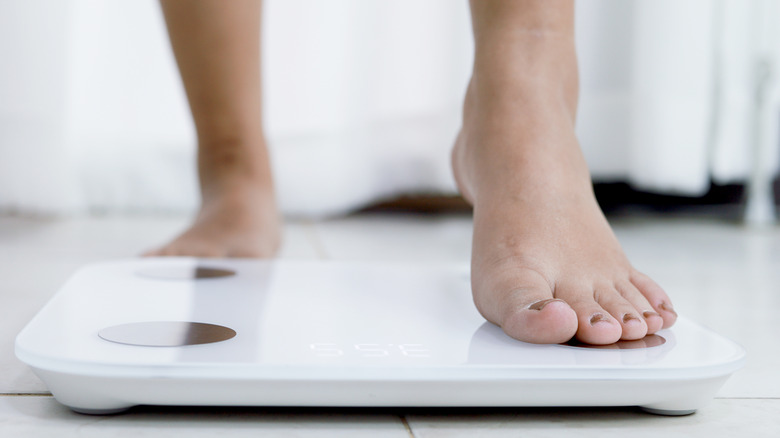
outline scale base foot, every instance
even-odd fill
[[[694,409],[684,409],[680,410],[666,409],[662,409],[647,407],[639,407],[644,411],[651,414],[665,416],[684,416],[693,414],[698,410]]]
[[[117,408],[103,409],[85,408],[81,408],[69,406],[67,407],[78,414],[97,416],[114,415],[123,413],[129,410],[132,406]]]

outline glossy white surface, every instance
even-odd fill
[[[577,405],[651,405],[660,409],[699,409],[702,398],[713,395],[725,378],[741,366],[744,351],[735,344],[682,318],[674,328],[659,332],[665,344],[635,349],[597,349],[566,345],[533,345],[513,340],[478,314],[472,302],[467,266],[364,262],[215,260],[183,258],[147,258],[89,265],[76,273],[17,337],[16,355],[34,368],[59,400],[77,409],[115,409],[124,404],[182,404],[386,406]],[[225,341],[197,345],[178,345],[184,337],[177,322],[197,323],[238,332]],[[706,385],[691,386],[681,392],[667,388],[668,395],[647,393],[670,385],[679,388],[704,379],[716,379]],[[122,330],[138,329],[135,341],[131,332],[115,343],[103,334]],[[137,379],[125,395],[121,386],[112,386],[111,379]],[[236,273],[217,278],[192,278],[197,271]],[[183,378],[188,386],[201,386],[200,393],[182,395]],[[403,394],[386,386],[392,382],[404,388]],[[240,380],[246,395],[230,383]],[[151,345],[171,343],[176,346],[126,345],[130,343]],[[151,322],[159,334],[148,333]],[[209,387],[209,380],[225,381]],[[636,386],[636,381],[645,382],[648,388]],[[67,382],[69,373],[78,384]],[[692,401],[664,403],[684,398]]]
[[[728,380],[712,404],[690,417],[673,418],[649,416],[631,408],[609,409],[534,409],[401,412],[382,409],[368,413],[351,411],[226,409],[142,409],[117,417],[97,419],[74,414],[50,398],[22,394],[46,392],[45,386],[13,354],[13,338],[63,283],[83,264],[133,256],[174,234],[186,224],[187,218],[114,217],[59,220],[0,218],[0,370],[0,428],[14,436],[125,436],[136,431],[174,437],[210,436],[216,433],[226,436],[412,436],[402,428],[402,420],[408,421],[416,436],[447,437],[556,436],[575,433],[584,437],[623,436],[678,436],[709,437],[723,435],[780,436],[776,414],[780,406],[780,346],[777,342],[777,314],[780,307],[780,228],[750,230],[729,221],[656,217],[610,220],[633,265],[657,279],[671,295],[679,313],[739,342],[749,351],[747,365]],[[394,215],[375,214],[321,222],[288,225],[282,257],[289,259],[325,259],[412,262],[469,262],[470,220],[464,216]]]
[[[256,261],[161,258],[94,264],[81,269],[19,335],[16,353],[36,367],[62,372],[123,376],[132,375],[176,376],[177,372],[197,366],[204,378],[224,375],[275,378],[294,376],[299,368],[301,377],[347,378],[357,371],[380,378],[417,377],[408,373],[433,371],[432,378],[445,379],[479,375],[496,377],[496,373],[519,378],[699,378],[724,375],[734,370],[744,353],[738,346],[681,318],[674,328],[658,332],[667,342],[656,347],[632,349],[597,349],[563,345],[534,345],[513,340],[495,326],[486,322],[472,305],[467,266],[342,262]],[[220,325],[237,331],[235,338],[216,343],[165,348],[126,345],[107,341],[97,334],[112,326],[153,321],[186,321]],[[237,272],[233,277],[171,280],[138,275],[156,267],[191,271],[199,267],[219,268]]]

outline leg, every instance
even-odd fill
[[[476,305],[485,318],[502,327],[507,334],[520,340],[538,343],[561,343],[575,336],[583,342],[599,344],[641,338],[673,323],[676,317],[666,293],[656,284],[631,266],[599,208],[592,191],[589,173],[573,131],[579,87],[573,31],[573,2],[569,0],[471,0],[471,8],[476,51],[473,73],[466,95],[462,128],[452,152],[453,170],[461,193],[474,206],[474,229],[472,263],[472,287]]]
[[[146,255],[177,255],[223,257],[269,257],[275,254],[279,245],[281,224],[274,197],[270,165],[261,121],[260,38],[261,0],[203,0],[191,1],[161,0],[162,6],[175,55],[188,98],[198,137],[198,165],[202,202],[200,210],[191,227],[167,245]]]

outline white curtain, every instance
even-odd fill
[[[375,200],[403,193],[454,193],[447,152],[458,129],[461,102],[470,69],[472,47],[467,3],[448,0],[266,0],[264,18],[264,106],[280,201],[288,215],[328,215],[347,211]],[[43,213],[163,211],[191,211],[197,204],[192,126],[156,1],[82,0],[0,0],[0,210]],[[773,70],[780,44],[766,44],[767,34],[756,32],[759,6],[776,0],[665,0],[641,1],[594,0],[577,3],[577,40],[582,79],[577,132],[596,181],[628,181],[640,189],[696,195],[705,192],[711,178],[719,182],[743,181],[751,171],[756,114],[756,65],[759,57]],[[776,158],[767,165],[775,170]]]

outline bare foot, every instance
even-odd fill
[[[249,258],[267,258],[275,255],[280,245],[281,235],[281,219],[275,203],[269,166],[264,144],[259,147],[247,148],[239,143],[222,145],[218,147],[199,147],[202,205],[193,225],[169,243],[155,250],[147,252],[144,256],[244,257]]]
[[[560,88],[535,81],[532,85],[484,78],[475,73],[467,93],[463,126],[453,150],[453,169],[461,194],[474,205],[474,225],[472,267],[472,287],[476,306],[485,318],[502,327],[507,334],[522,341],[537,343],[563,343],[574,337],[589,344],[609,344],[621,340],[636,340],[673,324],[676,318],[668,296],[654,281],[631,266],[595,200],[587,167],[574,134],[574,118],[571,101]]]
[[[202,201],[201,208],[192,226],[172,241],[146,255],[171,255],[213,257],[272,257],[279,247],[281,222],[274,198],[269,158],[264,138],[262,108],[260,53],[261,1],[221,1],[178,2],[180,1],[161,1],[170,39],[190,106],[198,140],[198,162]]]

